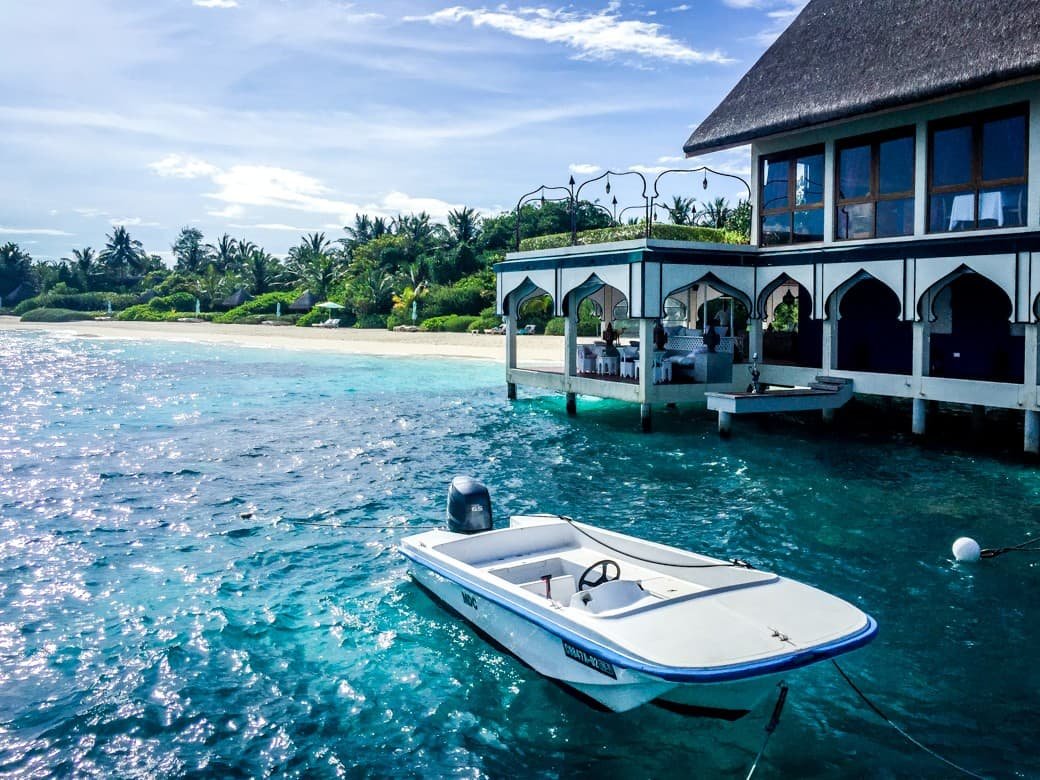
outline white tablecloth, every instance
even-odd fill
[[[956,229],[957,223],[965,222],[974,224],[975,219],[974,208],[974,194],[964,194],[955,196],[952,202],[949,225],[950,230]],[[1003,207],[1002,192],[983,192],[980,197],[979,220],[991,220],[996,222],[997,226],[1003,226]]]

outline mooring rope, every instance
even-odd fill
[[[993,558],[1009,552],[1040,552],[1040,547],[1030,547],[1030,545],[1040,543],[1040,537],[1033,537],[1017,545],[1005,547],[986,549],[981,550],[979,554],[979,558]]]
[[[674,563],[640,557],[630,552],[616,548],[597,538],[580,527],[573,518],[563,515],[555,515],[568,523],[577,531],[593,541],[611,551],[640,562],[677,568],[695,569],[725,567],[735,567],[749,569],[756,568],[748,562],[740,559],[734,559],[726,563],[696,564]]]
[[[941,755],[916,739],[895,723],[875,704],[865,694],[839,665],[836,660],[831,659],[833,665],[845,681],[870,709],[908,741],[923,751],[952,768],[967,776],[983,780],[983,776],[959,765]]]
[[[778,684],[780,691],[770,719],[765,728],[766,734],[763,743],[750,768],[745,780],[751,780],[752,776],[756,770],[760,760],[773,733],[777,727],[788,693],[788,686],[782,681]]]

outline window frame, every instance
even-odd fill
[[[927,179],[926,232],[930,234],[956,233],[974,230],[991,230],[1003,228],[979,228],[980,195],[985,190],[1016,186],[1022,186],[1028,195],[1029,175],[1029,156],[1030,112],[1028,103],[1016,103],[991,109],[943,118],[929,122],[927,130]],[[988,180],[982,179],[984,127],[985,123],[1022,116],[1024,123],[1023,155],[1024,163],[1023,176]],[[970,181],[962,183],[935,186],[933,182],[935,145],[934,140],[937,132],[965,126],[970,127],[972,156]],[[969,192],[973,196],[974,206],[973,226],[957,230],[933,230],[931,224],[933,196]],[[1022,225],[1010,226],[1014,228],[1027,226],[1029,216],[1024,213]]]
[[[835,198],[834,210],[835,218],[833,229],[833,241],[860,241],[878,238],[877,232],[878,202],[910,199],[916,206],[916,175],[917,143],[916,126],[910,125],[890,129],[885,131],[841,139],[835,143],[834,158],[834,178],[833,182]],[[909,189],[894,193],[880,193],[880,150],[883,143],[908,138],[913,144],[910,184]],[[866,195],[852,198],[843,198],[841,194],[841,155],[844,150],[868,145],[870,149],[870,189]],[[871,236],[839,237],[841,207],[873,204]],[[912,225],[910,232],[881,237],[888,238],[913,235],[914,230]]]
[[[798,159],[818,155],[822,157],[826,166],[825,146],[821,143],[813,145],[759,156],[758,161],[759,184],[758,189],[758,246],[784,246],[810,242],[799,242],[794,240],[794,212],[800,211],[824,209],[826,202],[826,175],[820,183],[823,190],[820,202],[811,204],[796,204],[797,177],[796,167]],[[787,206],[769,209],[764,207],[765,183],[766,164],[777,164],[786,162],[788,167],[787,184]],[[789,220],[789,241],[776,244],[765,244],[763,226],[766,218],[775,216],[787,213]]]

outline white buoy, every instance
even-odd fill
[[[981,549],[978,543],[974,539],[967,537],[960,537],[953,543],[952,550],[955,559],[960,562],[977,562],[980,558]]]

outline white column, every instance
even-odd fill
[[[915,165],[914,235],[924,235],[927,231],[927,217],[928,147],[927,122],[921,121],[916,124]]]
[[[764,336],[763,329],[763,318],[749,318],[748,324],[749,332],[749,350],[748,361],[753,360],[756,354],[760,362],[763,358],[763,340]]]
[[[824,201],[823,240],[826,245],[834,242],[835,204],[835,167],[836,163],[835,156],[835,145],[832,140],[825,143],[824,178]]]
[[[912,433],[919,436],[924,435],[926,428],[926,415],[927,403],[925,399],[916,396],[912,401]]]
[[[576,372],[577,328],[577,304],[572,301],[569,307],[569,312],[564,319],[564,374],[568,377],[574,376]]]
[[[1040,454],[1040,413],[1035,408],[1040,400],[1037,396],[1040,366],[1040,359],[1038,359],[1038,347],[1040,347],[1040,325],[1033,323],[1029,323],[1024,326],[1024,339],[1025,345],[1023,398],[1026,408],[1024,415],[1024,450],[1029,453]]]
[[[639,320],[639,399],[641,403],[641,423],[643,432],[649,432],[651,427],[651,409],[648,401],[653,385],[653,371],[652,354],[654,349],[653,338],[653,329],[655,320],[644,318]]]
[[[912,322],[912,378],[911,389],[915,398],[924,398],[923,385],[923,378],[929,376],[930,358],[930,337],[931,325],[926,319],[921,321]]]
[[[506,320],[506,363],[507,397],[512,400],[517,397],[516,384],[511,381],[511,373],[517,366],[517,308],[510,303]]]
[[[838,330],[838,322],[837,315],[832,312],[829,317],[822,322],[822,344],[821,371],[825,374],[833,370],[837,367]]]

